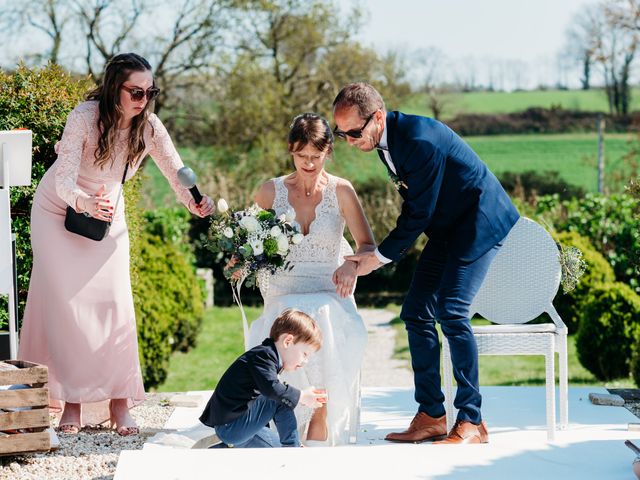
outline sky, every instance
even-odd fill
[[[421,75],[418,63],[412,56],[414,51],[434,47],[440,51],[442,59],[438,63],[438,81],[469,82],[470,76],[479,84],[487,84],[499,74],[501,84],[495,87],[505,89],[534,88],[540,85],[551,86],[563,79],[573,87],[578,85],[579,73],[569,75],[558,68],[558,54],[566,43],[566,31],[576,13],[598,0],[349,0],[344,2],[337,1],[341,8],[355,7],[362,9],[367,19],[358,35],[358,39],[365,45],[370,46],[383,53],[389,50],[404,51],[409,63],[409,74],[419,79]],[[0,62],[4,64],[15,53],[0,45]]]
[[[452,62],[452,67],[461,68],[472,56],[479,65],[492,61],[519,61],[530,65],[527,83],[531,84],[556,81],[558,76],[556,69],[557,55],[566,42],[566,31],[574,15],[586,6],[594,4],[596,0],[370,0],[358,2],[369,14],[369,19],[358,36],[362,43],[383,51],[390,49],[409,51],[419,48],[436,47]],[[358,5],[357,0],[351,0],[353,5]]]

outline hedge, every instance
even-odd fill
[[[631,359],[636,349],[636,344],[640,334],[640,297],[626,285],[620,282],[601,284],[592,290],[585,303],[584,312],[576,338],[576,345],[580,362],[586,368],[600,380],[606,381],[630,376]]]
[[[554,234],[555,239],[565,247],[576,247],[582,252],[586,267],[586,271],[580,278],[574,290],[565,294],[560,290],[553,302],[556,309],[567,326],[570,333],[575,333],[578,329],[583,313],[584,305],[590,293],[598,284],[615,282],[615,275],[611,266],[607,261],[591,244],[588,239],[575,232],[561,232]]]

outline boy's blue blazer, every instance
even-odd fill
[[[292,409],[297,405],[301,392],[292,386],[284,384],[279,380],[280,361],[274,341],[267,337],[262,344],[251,349],[240,356],[224,373],[200,418],[201,423],[211,427],[227,424],[245,414],[257,397],[261,395],[281,403]]]

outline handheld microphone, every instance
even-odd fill
[[[189,190],[192,195],[196,205],[199,205],[203,198],[195,184],[197,179],[196,175],[192,169],[185,166],[180,168],[177,173],[178,179],[181,185]]]

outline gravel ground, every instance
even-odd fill
[[[141,429],[141,434],[137,436],[123,437],[110,430],[94,430],[84,429],[77,435],[59,435],[60,448],[51,452],[17,456],[0,457],[0,480],[29,480],[56,479],[83,480],[87,479],[98,480],[112,479],[115,473],[118,458],[121,450],[140,450],[147,438],[163,427],[174,408],[168,405],[168,400],[173,394],[161,394],[148,394],[145,402],[133,409],[132,414]]]
[[[395,347],[395,330],[389,326],[389,323],[396,315],[388,311],[369,309],[359,309],[369,334],[361,371],[361,386],[366,387],[413,387],[413,375],[407,362],[392,358]]]

